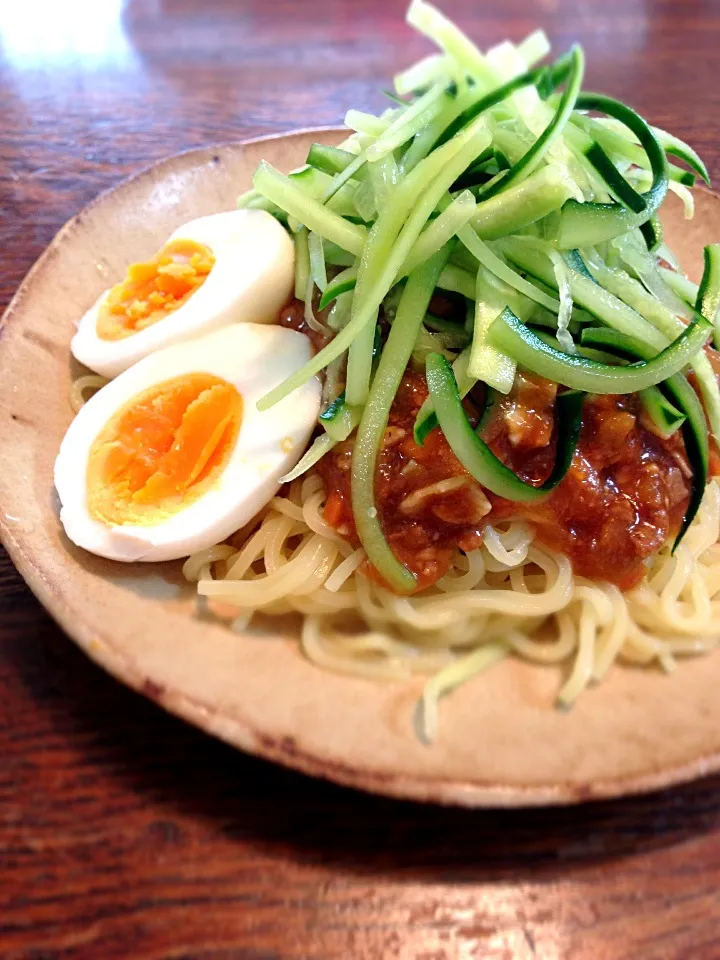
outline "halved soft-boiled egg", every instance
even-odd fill
[[[234,322],[260,323],[274,321],[290,295],[294,274],[294,246],[286,231],[269,213],[259,210],[236,210],[195,219],[176,230],[160,250],[148,261],[131,264],[123,280],[104,293],[80,321],[70,349],[77,360],[106,377],[113,377],[156,350],[172,344],[193,339]]]
[[[257,400],[307,362],[311,355],[311,344],[303,334],[273,325],[236,324],[189,343],[175,345],[152,354],[106,385],[82,407],[63,438],[55,466],[55,484],[61,504],[60,518],[68,536],[76,545],[101,556],[124,561],[160,561],[183,557],[221,541],[249,521],[277,491],[280,477],[296,464],[314,428],[320,405],[320,384],[315,378],[267,411],[257,412]]]

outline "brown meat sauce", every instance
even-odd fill
[[[585,402],[580,440],[570,471],[554,493],[533,504],[508,502],[484,490],[469,476],[453,454],[439,429],[432,430],[422,448],[414,442],[412,430],[417,411],[428,393],[423,374],[407,372],[392,407],[376,473],[376,498],[384,531],[397,556],[418,575],[418,590],[429,586],[448,571],[454,549],[471,550],[481,544],[484,526],[489,522],[520,516],[533,524],[539,541],[569,557],[577,574],[596,580],[607,580],[627,590],[643,577],[643,561],[678,530],[689,500],[689,470],[680,436],[663,441],[646,427],[636,397],[591,396]],[[525,480],[539,484],[548,477],[555,459],[555,401],[557,385],[525,373],[518,375],[512,392],[498,404],[482,435],[497,456]],[[344,536],[357,543],[350,498],[350,466],[353,438],[331,451],[318,466],[329,492],[325,516]]]
[[[539,541],[569,557],[576,574],[595,580],[606,580],[626,590],[638,583],[644,572],[643,561],[677,533],[688,504],[691,473],[680,434],[663,440],[650,429],[636,396],[589,396],[584,403],[580,441],[568,474],[552,494],[534,503],[520,504],[493,495],[471,478],[456,458],[439,429],[432,430],[421,448],[413,439],[413,424],[428,391],[423,373],[407,370],[392,406],[377,465],[375,491],[382,528],[397,557],[418,576],[418,591],[433,584],[448,571],[455,548],[469,551],[480,546],[486,524],[519,517],[531,523]],[[555,421],[556,384],[522,371],[508,396],[500,399],[481,434],[495,454],[524,480],[539,485],[550,475],[556,454]],[[359,546],[351,505],[350,476],[354,436],[326,455],[317,466],[328,493],[324,517],[345,537]],[[317,352],[327,343],[330,335],[307,326],[302,302],[293,301],[281,312],[280,324],[307,334]],[[456,305],[446,298],[435,298],[432,310],[438,315],[456,312]],[[720,475],[720,455],[711,443],[710,473]],[[470,399],[464,402],[470,421],[476,426],[479,410]],[[712,363],[720,374],[717,351],[707,349]],[[368,564],[365,573],[380,578]]]

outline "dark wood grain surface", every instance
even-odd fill
[[[471,812],[425,808],[367,797],[277,769],[215,743],[122,688],[89,663],[49,620],[3,555],[0,565],[0,957],[9,958],[246,958],[252,960],[371,958],[487,960],[717,960],[720,956],[720,779],[645,798],[557,811]],[[195,145],[341,121],[346,106],[378,108],[377,88],[393,71],[428,49],[402,25],[403,0],[17,0],[0,5],[0,307],[4,305],[59,226],[99,191],[162,156]],[[629,99],[652,120],[691,140],[720,177],[720,85],[717,81],[720,19],[719,0],[456,0],[445,5],[485,45],[509,35],[517,40],[540,20],[559,47],[579,38],[589,57],[589,86]]]

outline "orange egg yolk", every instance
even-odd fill
[[[90,449],[86,479],[88,511],[93,518],[108,525],[152,525],[162,522],[192,504],[210,488],[224,469],[237,439],[242,419],[242,397],[231,383],[209,374],[193,373],[156,385],[134,397],[107,422]]]
[[[208,247],[187,239],[178,239],[167,244],[149,261],[132,264],[128,269],[126,278],[111,289],[101,306],[97,321],[97,334],[101,339],[113,341],[125,338],[146,328],[167,316],[184,304],[204,282],[215,264],[214,255]]]

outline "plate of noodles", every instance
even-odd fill
[[[542,30],[484,51],[425,0],[413,0],[407,20],[436,50],[399,74],[377,115],[349,108],[343,130],[313,130],[179,154],[105,193],[64,227],[29,275],[4,316],[0,349],[0,531],[10,555],[37,596],[71,637],[108,671],[177,714],[243,749],[321,777],[380,793],[472,806],[567,803],[652,789],[720,770],[720,457],[720,324],[720,201],[705,187],[707,172],[695,150],[616,100],[585,89],[582,47],[554,55]]]

